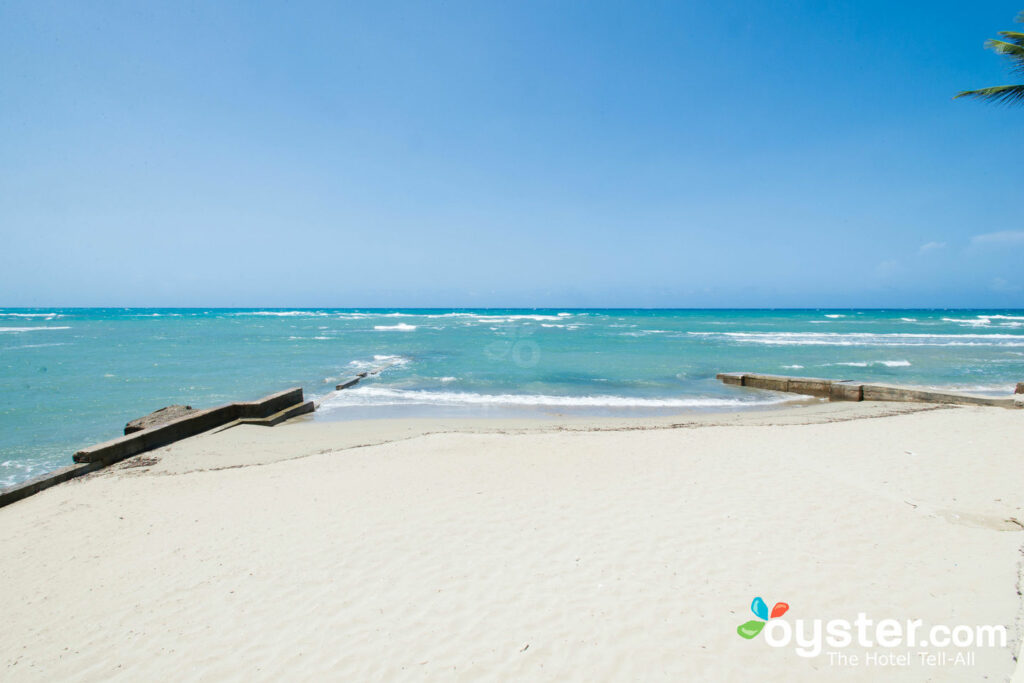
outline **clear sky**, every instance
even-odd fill
[[[1024,111],[951,98],[958,90],[1015,82],[1002,59],[983,49],[984,40],[1011,28],[1024,2],[761,1],[669,2],[280,2],[0,2],[0,306],[797,306],[1024,307]]]

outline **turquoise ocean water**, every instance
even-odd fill
[[[715,372],[741,370],[896,382],[995,393],[1010,393],[1015,382],[1024,380],[1024,310],[368,310],[338,309],[295,310],[107,309],[0,309],[0,487],[67,464],[75,449],[119,435],[126,421],[168,404],[185,403],[201,409],[232,400],[247,400],[297,384],[322,403],[315,419],[344,419],[409,415],[488,416],[572,414],[641,415],[754,407],[784,401],[783,395],[724,386],[714,379]],[[333,392],[337,380],[391,361],[394,366],[350,390]]]

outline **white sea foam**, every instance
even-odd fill
[[[417,325],[411,325],[404,323],[398,323],[398,324],[389,326],[387,325],[380,325],[374,326],[374,329],[380,331],[413,331],[417,329]]]
[[[475,319],[476,321],[489,323],[517,321],[525,320],[541,322],[542,321],[564,321],[566,317],[573,315],[571,314],[559,314],[555,315],[533,314],[512,314],[508,315],[476,314],[461,314],[447,314],[437,317],[446,317],[456,315],[462,317],[469,317]]]
[[[50,347],[63,346],[68,344],[63,342],[59,342],[57,343],[51,343],[29,344],[7,347],[2,350],[7,351],[18,349],[24,349],[39,348]]]
[[[407,318],[442,319],[446,318],[463,319],[470,323],[499,323],[524,320],[533,321],[563,321],[568,317],[585,314],[578,314],[563,312],[555,315],[541,314],[496,314],[461,312],[445,313],[415,313],[395,312],[387,313],[365,312],[349,312],[336,314],[341,319],[390,318],[398,317]]]
[[[352,360],[348,365],[356,371],[370,371],[385,365],[397,367],[407,365],[410,361],[410,359],[397,355],[374,355],[373,360]]]
[[[836,363],[826,364],[827,365],[841,366],[860,367],[881,366],[890,367],[907,367],[911,366],[911,362],[904,360],[878,360],[876,361],[837,362]]]
[[[62,315],[55,313],[24,313],[4,312],[0,312],[0,316],[5,317],[30,318],[39,318],[52,319],[58,317],[63,317]]]
[[[803,369],[804,367],[803,365],[795,364],[791,365],[787,365],[783,366],[784,368],[789,369]]]
[[[917,322],[916,318],[905,317],[901,317],[900,320],[906,322]]]
[[[44,473],[53,470],[55,465],[39,458],[16,460],[10,459],[0,462],[0,489],[20,483],[30,478]]]
[[[242,312],[234,312],[229,314],[233,316],[260,316],[283,317],[325,317],[329,315],[328,313],[319,311],[246,311]]]
[[[827,333],[805,332],[767,332],[763,333],[745,332],[688,332],[689,335],[700,336],[746,344],[793,346],[812,345],[817,346],[978,346],[1015,347],[1024,346],[1024,335],[1004,334],[929,334],[907,333]]]
[[[943,317],[942,320],[946,322],[951,322],[972,327],[989,327],[993,325],[993,321],[998,321],[995,326],[1002,327],[1018,328],[1024,326],[1020,321],[1024,321],[1024,316],[1014,316],[997,314],[991,315],[979,315],[975,318],[968,319]]]
[[[970,319],[947,318],[945,316],[941,321],[948,322],[952,322],[976,327],[981,326],[987,326],[991,324],[991,320],[986,317],[981,317]]]
[[[625,332],[620,333],[620,336],[624,336],[639,337],[651,335],[656,334],[666,334],[672,332],[668,330],[653,329],[651,330],[641,330]]]
[[[545,321],[561,321],[565,319],[565,316],[549,315],[529,315],[523,314],[521,315],[478,315],[474,317],[481,322],[493,323],[500,322],[525,321],[534,321],[538,322]]]
[[[610,395],[560,396],[537,394],[483,394],[468,392],[453,392],[418,390],[406,390],[369,386],[358,386],[353,388],[333,394],[322,403],[324,407],[335,407],[377,405],[494,405],[527,406],[654,408],[668,407],[677,408],[721,407],[737,407],[774,404],[794,399],[787,397],[764,399],[728,399],[709,397],[652,399]]]
[[[843,314],[825,314],[824,317],[834,319],[847,317]]]
[[[450,382],[457,381],[457,378],[452,376],[447,376],[439,378],[439,381],[446,383]]]
[[[9,333],[18,333],[34,331],[49,330],[64,330],[71,329],[70,326],[44,326],[42,327],[0,327],[0,333],[6,332]]]

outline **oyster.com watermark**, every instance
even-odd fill
[[[860,611],[854,619],[781,619],[790,609],[789,603],[777,602],[770,611],[766,602],[759,596],[751,603],[751,611],[757,619],[750,620],[737,627],[737,632],[743,639],[752,640],[762,634],[764,643],[773,648],[792,648],[797,655],[804,658],[825,657],[832,666],[973,666],[977,648],[1005,648],[1007,643],[1007,628],[1002,625],[926,625],[922,619],[874,619]],[[859,648],[865,652],[849,652],[850,647]]]

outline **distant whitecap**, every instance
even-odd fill
[[[380,331],[413,331],[417,329],[417,326],[404,323],[399,323],[395,325],[380,325],[374,326],[374,329]]]

